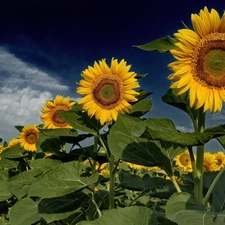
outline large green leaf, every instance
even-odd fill
[[[10,159],[6,159],[2,157],[0,161],[0,167],[1,169],[5,169],[8,170],[17,168],[19,164],[19,161],[12,160]]]
[[[43,158],[39,159],[31,160],[30,163],[31,167],[37,169],[37,168],[42,170],[43,171],[50,170],[48,169],[53,169],[55,167],[59,166],[62,162],[62,161],[54,159],[46,158]]]
[[[193,146],[202,145],[206,143],[211,139],[218,135],[218,134],[211,132],[196,133],[196,132],[191,133],[187,132],[187,133],[178,132],[174,124],[170,119],[162,118],[150,118],[145,121],[146,125],[146,131],[143,135],[144,137],[155,140],[162,140],[168,142],[174,143],[179,145],[188,146]]]
[[[171,36],[166,36],[152,41],[148,43],[142,45],[134,46],[135,47],[139,48],[143,50],[149,51],[153,51],[166,52],[172,49],[176,48],[175,42],[176,44],[177,40],[177,39],[169,37]]]
[[[94,117],[90,118],[86,112],[83,112],[80,105],[75,105],[72,109],[71,111],[66,111],[60,112],[60,113],[66,122],[73,127],[73,128],[78,129],[91,134],[96,135],[97,135],[99,131],[102,127],[100,123]]]
[[[225,219],[225,215],[224,213],[220,213],[218,214],[213,212],[208,209],[203,205],[189,193],[174,193],[168,201],[165,209],[166,211],[166,216],[171,220],[175,222],[180,225],[200,224],[209,225],[214,225],[212,224],[220,225],[224,223]],[[220,222],[223,221],[223,223]]]
[[[138,118],[134,118],[130,116],[126,115],[119,115],[117,120],[111,129],[108,138],[108,142],[111,152],[117,157],[130,162],[142,165],[149,166],[161,166],[168,172],[172,175],[172,166],[171,162],[173,158],[178,154],[185,150],[186,147],[164,141],[152,140],[149,138],[143,138],[142,136],[146,129],[146,122]]]
[[[8,181],[4,180],[0,180],[0,202],[5,200],[11,197],[12,195],[12,193],[10,191]]]
[[[41,200],[38,205],[38,210],[41,217],[47,221],[47,223],[49,223],[53,221],[60,220],[66,218],[74,213],[79,208],[82,201],[82,192],[79,197],[80,198],[73,198],[73,196],[52,198],[46,198]]]
[[[12,225],[30,225],[40,220],[40,217],[38,213],[37,206],[37,205],[32,199],[28,198],[24,198],[15,203],[9,210],[9,220],[11,224]]]
[[[78,135],[78,132],[77,131],[73,129],[63,128],[59,128],[57,129],[39,129],[41,133],[42,133],[47,136],[51,137],[60,138],[62,136],[67,136],[74,137]]]
[[[28,192],[31,184],[36,178],[36,177],[42,173],[42,170],[39,168],[35,169],[34,169],[22,172],[18,174],[13,176],[9,179],[10,191],[19,199],[23,198]]]
[[[174,106],[180,109],[189,115],[192,120],[196,120],[197,116],[197,110],[194,110],[196,109],[190,107],[189,98],[188,94],[186,91],[184,94],[180,95],[176,95],[176,90],[174,89],[169,89],[165,95],[163,97],[162,95],[162,100],[166,103],[170,105]]]
[[[139,206],[133,206],[131,207],[121,208],[105,211],[102,216],[95,220],[90,222],[84,221],[78,223],[77,225],[116,225],[145,225],[158,225],[158,223],[150,208]]]
[[[97,174],[89,177],[82,177],[82,164],[76,161],[71,161],[73,162],[64,163],[60,165],[56,168],[47,171],[36,179],[32,184],[29,190],[28,196],[37,196],[45,198],[57,197],[65,195],[81,189],[91,184],[96,183],[98,179],[98,175]]]
[[[24,157],[23,152],[25,151],[19,146],[21,145],[18,145],[13,147],[7,148],[1,153],[1,157],[9,159],[12,159]]]

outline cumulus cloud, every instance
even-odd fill
[[[0,132],[0,136],[4,141],[8,141],[18,135],[18,131],[13,127],[16,125],[20,125],[22,126],[32,124],[40,124],[40,114],[41,114],[40,110],[42,106],[44,106],[46,99],[54,99],[56,94],[60,94],[64,95],[69,91],[69,87],[60,83],[58,79],[36,68],[31,67],[24,62],[19,59],[2,48],[0,48],[0,77],[1,81],[0,94],[0,101],[1,105],[0,114],[1,121]]]

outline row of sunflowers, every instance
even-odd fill
[[[224,224],[225,218],[225,156],[224,152],[205,152],[204,145],[214,138],[225,148],[225,125],[206,128],[206,111],[210,110],[211,114],[222,110],[222,105],[225,100],[225,12],[221,18],[216,10],[205,7],[200,13],[191,15],[193,30],[186,27],[175,33],[173,38],[167,36],[137,47],[143,50],[166,52],[170,52],[176,60],[168,65],[172,72],[167,78],[173,81],[168,92],[161,98],[165,103],[178,108],[189,116],[193,124],[193,132],[179,132],[172,120],[165,118],[150,118],[146,117],[152,106],[151,93],[140,88],[138,80],[144,79],[146,75],[134,73],[124,59],[120,61],[112,57],[110,65],[103,59],[84,70],[76,92],[82,96],[80,102],[74,102],[70,98],[57,95],[54,100],[47,100],[41,110],[42,125],[15,126],[20,134],[12,140],[1,144],[0,149],[0,225],[73,225],[128,224],[133,225],[148,224],[155,225]]]

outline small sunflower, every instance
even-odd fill
[[[170,51],[171,53],[177,61],[173,62],[168,65],[173,72],[168,78],[170,80],[174,80],[170,87],[177,89],[177,94],[180,95],[187,91],[189,91],[190,106],[196,109],[203,107],[204,112],[209,109],[211,113],[222,110],[222,102],[225,101],[225,12],[221,19],[218,13],[214,8],[209,12],[206,6],[199,14],[192,14],[191,18],[194,31],[187,28],[178,30],[178,32],[173,35],[179,40],[176,44],[177,48]]]
[[[84,79],[80,81],[79,85],[81,86],[77,88],[77,93],[84,95],[86,95],[77,103],[82,105],[83,110],[87,112],[90,117],[95,116],[96,120],[100,120],[101,126],[112,121],[112,120],[116,121],[118,113],[124,113],[128,112],[132,105],[128,102],[133,102],[138,101],[136,97],[140,94],[132,89],[140,87],[135,77],[137,73],[129,71],[131,66],[126,64],[126,61],[122,60],[118,63],[117,59],[112,58],[110,68],[106,63],[105,59],[98,62],[100,63],[95,62],[93,67],[89,66],[87,69],[82,72],[82,76]]]
[[[216,165],[217,163],[217,169],[215,170],[221,170],[225,165],[225,154],[222,152],[217,152],[216,154],[215,152],[215,157],[217,161]]]
[[[54,100],[54,101],[47,100],[45,104],[46,104],[46,107],[42,107],[41,112],[43,113],[40,117],[44,124],[44,128],[54,129],[57,128],[72,128],[71,126],[67,124],[65,120],[60,116],[59,112],[63,111],[67,111],[70,110],[75,103],[70,101],[70,97],[63,98],[61,95],[57,95]]]
[[[204,155],[204,164],[205,172],[212,172],[217,170],[217,162],[218,162],[216,158],[215,154],[209,153],[210,152],[205,152]]]
[[[14,147],[18,145],[20,142],[21,141],[17,138],[14,138],[8,142],[7,147],[8,148]]]
[[[184,151],[186,152],[183,152],[175,157],[175,165],[179,167],[178,168],[182,169],[185,172],[191,172],[193,171],[191,161],[191,159],[188,151]]]
[[[0,146],[0,155],[5,149],[5,148],[1,143]]]
[[[27,151],[29,151],[33,152],[37,151],[36,145],[37,139],[38,141],[39,134],[40,132],[36,126],[37,125],[27,125],[29,126],[24,126],[18,138],[21,146]]]

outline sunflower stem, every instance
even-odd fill
[[[115,158],[112,153],[111,155],[110,153],[110,162],[109,160],[110,168],[110,180],[109,195],[109,208],[110,210],[114,208],[114,193],[115,179],[115,175],[114,164]]]
[[[222,175],[225,171],[225,167],[223,167],[216,176],[209,188],[205,196],[202,201],[203,204],[205,205],[207,203],[210,196],[216,184]]]
[[[196,177],[194,181],[194,194],[197,199],[201,202],[202,202],[203,196],[203,181],[204,163],[204,145],[200,146],[197,146],[197,151],[196,170]],[[203,111],[203,107],[201,107],[198,111],[198,129],[197,131],[201,133],[204,131],[205,127],[205,112]]]

